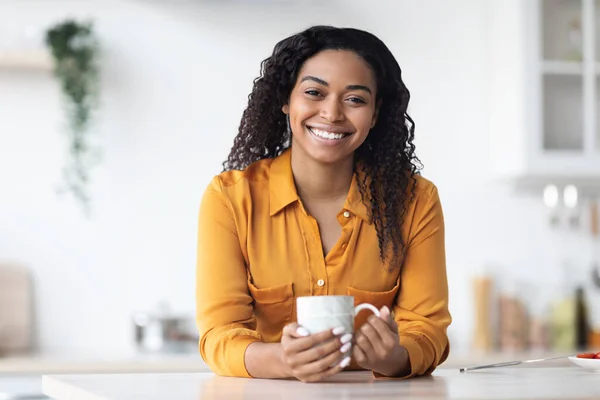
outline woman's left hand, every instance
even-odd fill
[[[377,372],[386,376],[397,376],[409,373],[408,359],[408,355],[406,351],[399,343],[398,327],[396,322],[392,319],[389,308],[385,306],[380,309],[380,317],[373,315],[368,320],[355,334],[355,341],[352,352],[352,355],[360,367]]]

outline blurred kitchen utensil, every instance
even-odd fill
[[[485,275],[480,275],[473,278],[473,289],[475,301],[474,303],[475,311],[475,323],[473,339],[473,346],[475,350],[487,352],[491,350],[493,346],[492,321],[491,310],[492,312],[492,294],[493,284],[491,278]]]
[[[594,284],[596,288],[600,289],[600,267],[597,265],[599,264],[594,264],[592,268],[592,281]]]
[[[134,314],[132,319],[134,326],[136,344],[139,350],[143,352],[155,352],[176,353],[197,352],[198,340],[198,334],[195,320],[192,316],[173,314],[166,303],[160,303],[156,310],[152,312],[139,312]]]
[[[16,394],[6,393],[0,392],[0,400],[34,400],[51,399],[47,396],[46,396],[42,393],[14,393]]]
[[[24,352],[32,349],[33,311],[32,286],[31,278],[27,269],[21,266],[13,264],[0,264],[0,355]]]
[[[474,366],[470,367],[460,368],[460,372],[466,372],[476,370],[492,368],[504,367],[513,366],[530,363],[535,363],[553,360],[562,359],[566,359],[575,355],[571,354],[570,355],[560,356],[547,358],[535,359],[519,361],[513,361],[497,363],[484,365]]]

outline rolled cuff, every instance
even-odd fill
[[[230,349],[228,349],[229,354],[226,358],[227,362],[227,366],[232,376],[248,378],[252,378],[251,377],[247,370],[245,363],[245,353],[248,346],[253,343],[261,340],[251,336],[237,336],[232,344]]]
[[[248,346],[252,343],[261,341],[260,335],[256,334],[256,336],[252,335],[252,331],[247,331],[251,334],[241,334],[238,332],[229,332],[229,334],[217,339],[217,343],[213,346],[209,345],[205,342],[200,341],[200,352],[204,360],[214,373],[222,376],[226,376],[250,378],[251,377],[246,368],[245,361],[245,353]]]

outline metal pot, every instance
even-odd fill
[[[140,312],[133,315],[132,319],[134,327],[134,332],[135,342],[138,349],[143,352],[184,353],[197,352],[198,340],[198,334],[194,318],[187,316],[170,315]]]

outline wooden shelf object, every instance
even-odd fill
[[[49,72],[53,70],[53,61],[49,52],[42,50],[30,50],[24,51],[4,50],[0,50],[0,71],[5,69],[16,70],[31,70]]]

